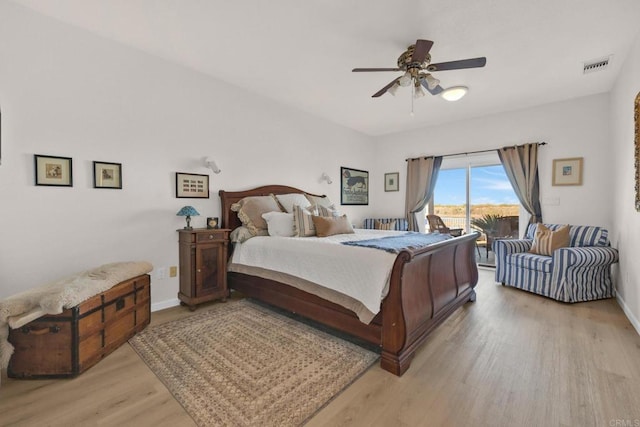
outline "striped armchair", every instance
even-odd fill
[[[618,251],[610,246],[607,229],[593,226],[570,226],[570,247],[557,249],[551,256],[540,255],[529,253],[538,224],[530,224],[523,240],[495,240],[492,247],[496,257],[496,281],[511,286],[565,302],[579,302],[614,297],[614,292],[610,269],[611,265],[618,261]],[[546,225],[552,230],[556,230],[562,225]]]
[[[375,229],[375,221],[377,220],[384,224],[388,224],[390,222],[395,221],[394,230],[399,231],[408,231],[408,222],[406,218],[365,218],[363,224],[363,229]]]

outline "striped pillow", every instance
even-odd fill
[[[313,214],[317,209],[317,216],[329,217],[333,217],[333,210],[319,206],[316,207],[310,206],[306,208],[302,208],[298,205],[293,205],[293,213],[295,236],[302,237],[316,236],[316,230],[312,218]]]
[[[375,222],[374,229],[379,230],[387,230],[387,231],[391,230],[395,230],[396,222],[396,220],[393,220],[386,223],[384,223],[381,221],[376,219]]]
[[[570,242],[569,225],[565,225],[559,228],[554,232],[542,224],[538,224],[533,243],[529,252],[534,254],[551,256],[555,250],[564,247],[568,247]]]

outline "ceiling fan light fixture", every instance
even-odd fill
[[[401,86],[405,87],[410,85],[412,80],[412,77],[410,72],[408,71],[398,80],[398,84]]]
[[[425,96],[426,95],[421,86],[415,86],[414,91],[414,98],[420,98]]]
[[[426,74],[424,78],[427,83],[427,86],[429,90],[433,90],[440,84],[440,80],[434,77],[430,74]]]
[[[441,94],[442,98],[448,101],[455,101],[459,100],[466,95],[468,91],[468,87],[464,86],[454,86],[444,90]]]
[[[387,90],[387,93],[392,94],[390,95],[395,96],[399,87],[398,83],[394,84]]]

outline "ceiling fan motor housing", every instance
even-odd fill
[[[397,63],[398,68],[404,71],[410,71],[414,69],[416,70],[416,75],[419,70],[427,68],[431,61],[431,55],[427,54],[423,62],[413,62],[412,60],[415,50],[415,44],[409,46],[406,51],[401,54],[398,58]]]

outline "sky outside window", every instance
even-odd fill
[[[486,204],[520,204],[513,190],[502,165],[474,167],[471,170],[471,205]],[[438,176],[434,197],[434,204],[439,205],[461,205],[465,204],[466,198],[466,168],[441,170]]]

